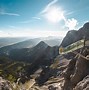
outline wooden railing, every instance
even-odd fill
[[[64,48],[62,47],[59,48],[59,54],[65,54],[71,52],[72,52],[83,47],[84,47],[84,39],[83,39],[81,40],[80,40],[72,44],[71,44],[68,46]],[[89,40],[87,40],[86,42],[85,40],[85,45],[88,46],[89,46]]]

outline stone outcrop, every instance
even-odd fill
[[[83,80],[78,83],[74,89],[75,90],[89,90],[89,75],[87,75]]]
[[[12,88],[10,87],[12,87],[9,81],[6,80],[1,77],[0,78],[0,90],[12,90]]]
[[[89,52],[84,51],[85,49],[83,50],[84,52],[82,53],[85,54],[83,53],[85,52],[86,54],[84,57],[84,55],[81,54],[76,55],[72,60],[71,59],[63,75],[64,79],[64,81],[63,90],[74,90],[72,89],[76,87],[75,86],[79,83],[80,85],[81,82],[80,81],[84,80],[83,81],[83,84],[85,79],[83,80],[83,78],[85,78],[88,74],[89,76],[89,61],[88,54]],[[74,89],[77,90],[84,90],[82,89]],[[86,90],[88,89],[83,89]],[[86,84],[86,81],[85,82]]]

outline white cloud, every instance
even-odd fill
[[[16,31],[21,30],[21,28],[16,26],[10,25],[7,26],[10,27],[6,30],[9,32],[10,31],[18,30]],[[8,31],[8,29],[9,29],[9,30]]]
[[[20,16],[20,15],[16,13],[6,12],[4,9],[0,8],[0,15],[4,15],[15,16]]]
[[[67,12],[66,15],[70,15],[76,13],[73,11],[69,12]]]
[[[32,17],[33,19],[40,20],[42,18],[36,17]]]
[[[67,13],[64,13],[65,11],[61,9],[62,8],[56,5],[57,2],[58,2],[58,0],[54,0],[48,4],[44,9],[44,10],[41,11],[41,13],[40,13],[47,20],[54,23],[59,23],[61,20],[64,21],[65,24],[64,27],[67,27],[69,30],[75,29],[78,23],[78,21],[76,19],[73,18],[70,18],[68,19],[65,17],[65,15],[70,15],[70,14],[73,14],[74,12],[70,12],[69,13],[67,12]],[[64,14],[66,14],[64,15]]]
[[[54,0],[48,4],[42,12],[41,10],[41,14],[48,12],[49,8],[57,2],[59,0]]]
[[[39,20],[41,20],[41,18],[39,17],[33,17],[29,20],[27,20],[19,22],[20,23],[26,24],[29,23]]]
[[[51,22],[56,23],[62,20],[63,20],[64,16],[63,14],[65,13],[59,8],[59,7],[55,5],[58,1],[59,0],[54,0],[48,4],[41,12],[40,14],[47,20]]]
[[[84,20],[84,24],[89,22],[87,19],[85,22]]]
[[[17,27],[10,25],[8,25],[8,27],[16,29],[15,28]]]
[[[17,22],[20,23],[25,24],[35,22],[33,21],[41,20],[37,18],[32,20],[28,20]]]
[[[27,20],[25,21],[21,21],[17,23],[21,23],[25,24],[33,22],[32,20]]]
[[[15,16],[21,16],[19,14],[13,13],[1,12],[0,14],[3,15]]]
[[[69,30],[71,30],[75,29],[76,25],[77,27],[78,21],[76,19],[72,18],[72,19],[65,20],[65,26],[68,27]]]

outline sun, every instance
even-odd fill
[[[55,23],[59,22],[60,21],[64,18],[63,11],[62,12],[59,8],[55,7],[50,7],[49,9],[45,14],[45,18],[49,21]]]

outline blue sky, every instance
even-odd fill
[[[60,36],[64,37],[67,31],[73,29],[77,29],[81,27],[85,22],[89,21],[89,0],[0,0],[0,36],[3,37],[20,37],[25,36],[38,37],[55,36]]]

